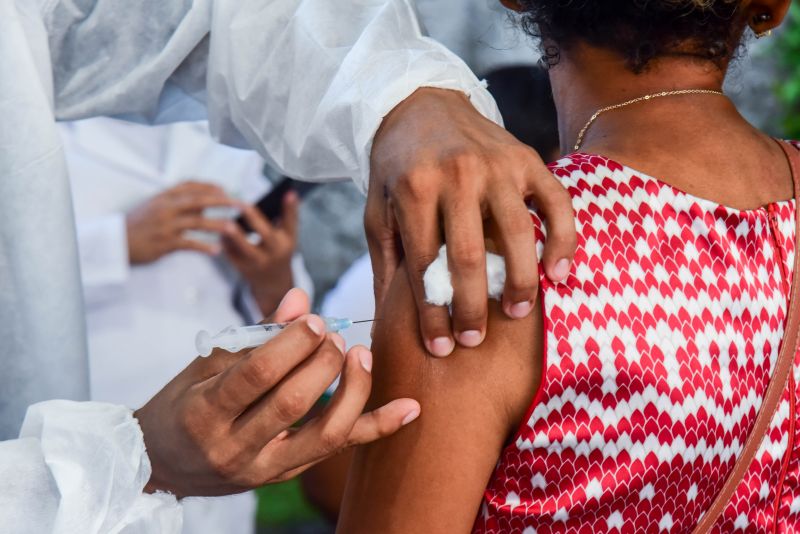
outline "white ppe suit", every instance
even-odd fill
[[[52,398],[83,400],[88,397],[86,346],[74,229],[64,157],[53,119],[76,119],[96,115],[117,115],[155,122],[209,118],[212,132],[224,142],[251,146],[289,175],[318,180],[349,175],[366,189],[370,144],[383,116],[420,85],[462,90],[483,114],[500,123],[495,104],[477,79],[452,53],[422,35],[410,0],[0,0],[0,348],[0,439],[13,438],[28,404]],[[128,410],[110,405],[59,401],[31,406],[18,439],[0,443],[0,475],[5,483],[0,495],[0,523],[4,532],[109,533],[179,532],[181,511],[172,496],[141,494],[151,472],[139,427]]]

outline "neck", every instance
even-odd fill
[[[643,73],[636,74],[627,68],[623,59],[613,53],[584,45],[577,44],[562,53],[559,63],[551,69],[551,79],[559,120],[560,142],[563,153],[571,152],[580,131],[595,112],[602,108],[640,97],[665,91],[693,89],[721,90],[724,79],[724,71],[710,63],[697,61],[680,56],[660,58],[652,62]],[[593,124],[584,138],[583,147],[609,143],[613,145],[617,136],[635,137],[637,128],[653,130],[653,124],[663,124],[666,129],[670,120],[685,119],[690,108],[693,113],[704,111],[719,113],[721,106],[732,107],[728,100],[715,95],[685,95],[660,98],[618,109],[603,115]]]

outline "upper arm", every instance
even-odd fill
[[[421,404],[421,417],[391,437],[361,448],[355,454],[339,522],[339,532],[392,533],[410,532],[443,533],[469,532],[473,526],[485,489],[505,442],[526,412],[538,386],[541,369],[541,316],[537,305],[536,313],[526,319],[514,321],[506,318],[498,304],[491,301],[487,340],[477,349],[457,349],[449,358],[439,359],[428,356],[420,341],[417,314],[405,269],[401,269],[393,282],[377,325],[373,348],[375,359],[371,405],[376,406],[398,397],[416,398]]]

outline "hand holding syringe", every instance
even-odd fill
[[[207,331],[200,331],[196,337],[196,348],[200,356],[206,357],[210,355],[214,348],[220,348],[229,352],[237,352],[247,348],[255,348],[265,343],[276,336],[291,323],[272,323],[237,327],[231,326],[214,335]],[[355,324],[371,322],[374,320],[353,321],[349,319],[329,318],[324,318],[327,332],[338,332],[346,329]]]

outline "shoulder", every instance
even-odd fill
[[[657,181],[606,157],[592,154],[574,153],[557,160],[548,166],[552,173],[570,195],[575,218],[579,249],[586,246],[587,238],[596,237],[598,230],[621,225],[623,229],[627,226],[619,215],[637,213],[647,202],[648,197],[659,194],[660,187]],[[531,206],[531,213],[534,224],[540,255],[547,236],[546,222],[539,214],[535,206]]]
[[[548,168],[567,191],[572,199],[572,207],[578,219],[587,215],[595,216],[605,208],[621,202],[628,206],[638,198],[635,193],[642,191],[650,195],[658,189],[654,180],[604,156],[576,153],[564,157],[550,164]],[[539,224],[541,220],[534,206],[531,211],[535,222]]]

